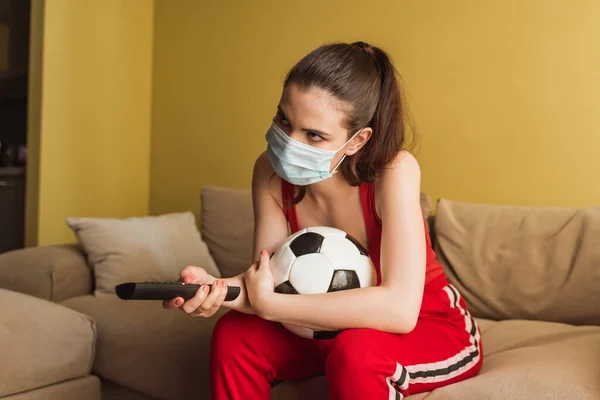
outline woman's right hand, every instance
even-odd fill
[[[199,284],[201,285],[193,297],[186,301],[181,297],[163,301],[163,308],[168,309],[172,309],[177,308],[193,317],[200,316],[207,318],[215,314],[221,306],[227,293],[227,283],[223,280],[217,280],[206,272],[203,268],[195,266],[188,266],[181,271],[179,281],[188,284]],[[212,289],[207,285],[212,283]]]

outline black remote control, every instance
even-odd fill
[[[177,297],[182,297],[185,301],[194,296],[201,285],[197,284],[187,284],[179,282],[128,282],[120,284],[115,287],[116,293],[119,298],[126,300],[170,300]],[[228,286],[228,290],[224,301],[231,301],[237,298],[240,292],[240,288],[236,286]],[[210,288],[213,285],[209,284]]]

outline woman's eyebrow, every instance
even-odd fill
[[[316,129],[302,128],[302,130],[308,133],[316,134],[320,136],[325,136],[329,137],[332,135],[330,134]]]
[[[307,128],[301,128],[302,131],[309,133],[317,134],[320,136],[328,136],[328,137],[332,136],[331,134],[317,129]],[[286,114],[283,110],[279,104],[277,107],[278,112],[286,119],[288,119]]]

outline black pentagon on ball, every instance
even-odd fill
[[[346,239],[347,239],[355,245],[358,249],[361,255],[368,256],[368,252],[367,249],[364,248],[360,242],[350,235],[348,234],[346,234]]]
[[[328,292],[333,292],[341,290],[353,289],[360,288],[360,282],[358,276],[355,271],[351,270],[336,270],[333,275],[332,280],[329,287]]]
[[[299,294],[288,280],[275,287],[275,292],[285,294]]]
[[[313,339],[320,340],[325,340],[332,339],[337,336],[340,332],[341,331],[315,331],[313,334]]]
[[[318,233],[314,232],[306,232],[293,239],[289,246],[290,249],[295,256],[299,257],[303,255],[317,253],[320,251],[324,238],[323,236]]]

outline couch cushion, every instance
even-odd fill
[[[93,285],[93,277],[79,246],[71,244],[57,245],[24,248],[0,254],[0,287],[32,295],[36,297],[54,301],[60,301],[68,298],[91,293]]]
[[[320,377],[290,381],[285,381],[281,382],[274,387],[271,392],[271,400],[302,400],[306,399],[317,400],[328,400],[329,398],[328,394],[329,386],[326,376],[320,376]]]
[[[450,280],[458,287],[475,316],[499,320],[508,319],[520,319],[554,321],[575,324],[600,325],[600,206],[578,209],[502,206],[453,202],[442,198],[439,202],[435,221],[436,249]]]
[[[0,288],[0,397],[55,384],[64,381],[89,375],[94,357],[95,325],[91,318],[57,304],[28,295],[6,290]]]
[[[481,328],[484,359],[482,369],[477,376],[465,381],[438,389],[427,396],[428,400],[446,399],[450,400],[483,399],[500,400],[509,399],[558,399],[583,400],[600,398],[600,364],[597,359],[600,352],[600,326],[572,326],[565,324],[548,322],[515,320],[497,322],[478,319]]]
[[[477,319],[481,329],[484,358],[482,369],[476,377],[429,392],[408,396],[407,399],[473,400],[488,399],[496,400],[515,399],[558,399],[583,400],[600,398],[600,364],[597,359],[600,352],[600,327],[585,326],[579,327],[558,323],[519,320],[498,322],[489,320]],[[312,379],[282,382],[273,389],[273,400],[292,400],[299,399],[326,400],[328,383],[324,377]]]
[[[206,186],[201,190],[201,232],[204,240],[207,244],[211,254],[224,277],[229,277],[237,275],[247,270],[252,263],[254,221],[253,216],[252,196],[250,191],[218,187]]]
[[[158,216],[134,217],[121,219],[111,218],[68,218],[67,223],[74,231],[93,269],[96,284],[95,293],[114,292],[114,287],[120,283],[132,281],[178,281],[180,270],[189,265],[198,265],[206,269],[209,274],[219,278],[220,274],[197,228],[194,215],[188,212],[166,214]]]
[[[48,386],[16,394],[4,400],[100,400],[104,400],[103,392],[101,396],[100,379],[92,374],[84,377],[69,380]],[[119,400],[125,400],[123,397]]]
[[[228,277],[237,275],[247,270],[252,263],[254,225],[252,200],[251,191],[210,186],[204,186],[201,192],[202,205],[201,220],[201,228],[202,236],[223,276]],[[429,218],[433,208],[429,197],[425,193],[421,193],[421,207],[425,217]]]
[[[150,397],[133,390],[125,388],[112,382],[102,379],[101,382],[102,400],[157,400],[153,397]]]
[[[118,298],[113,294],[100,294],[79,297],[67,300],[61,304],[93,317],[98,327],[98,336],[93,373],[122,386],[152,397],[167,400],[181,400],[206,398],[208,391],[208,359],[210,340],[214,326],[218,318],[224,311],[208,319],[191,317],[179,310],[164,310],[159,301],[125,301]]]

